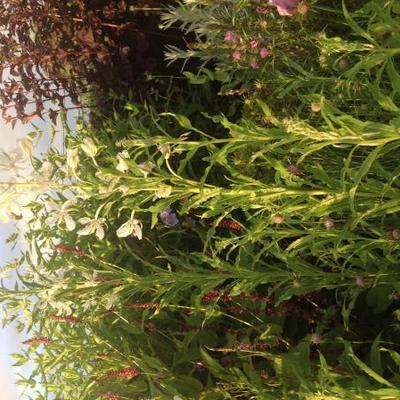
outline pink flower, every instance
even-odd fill
[[[256,48],[258,46],[258,42],[256,40],[252,40],[250,43],[250,47],[252,48]]]
[[[253,59],[250,64],[250,65],[253,69],[257,69],[259,68],[259,64],[258,64],[257,60]]]
[[[231,31],[227,31],[225,35],[224,41],[225,40],[227,42],[235,42],[237,39],[235,34]]]
[[[268,4],[277,8],[278,13],[283,16],[292,16],[299,2],[299,0],[269,0]]]
[[[257,7],[256,8],[256,13],[260,14],[264,14],[268,11],[264,8],[259,6]]]
[[[364,287],[366,286],[365,281],[363,276],[356,276],[355,281],[356,281],[356,285],[360,287]]]
[[[241,52],[238,50],[237,50],[233,52],[232,55],[233,59],[238,60],[241,58]]]
[[[261,48],[260,51],[260,57],[264,59],[265,58],[269,55],[269,50],[266,48]]]

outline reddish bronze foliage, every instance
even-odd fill
[[[160,53],[156,56],[161,59],[163,41],[169,41],[168,34],[156,32],[159,20],[158,14],[131,13],[126,0],[74,0],[70,1],[48,0],[5,0],[0,3],[0,110],[4,119],[13,125],[19,120],[26,124],[37,118],[43,118],[45,114],[55,123],[59,112],[80,107],[80,95],[101,88],[106,90],[127,91],[127,84],[141,82],[145,71],[151,72],[150,58],[157,63],[152,56],[156,43]],[[147,0],[147,7],[152,7],[154,1],[158,5],[158,0]]]

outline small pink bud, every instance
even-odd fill
[[[276,214],[272,216],[272,218],[273,222],[277,224],[281,224],[284,223],[284,217],[280,214]]]
[[[366,286],[365,282],[364,277],[360,276],[356,276],[355,281],[356,281],[356,285],[360,287],[364,287]]]
[[[310,338],[310,341],[314,344],[320,344],[322,341],[323,340],[321,335],[318,333],[313,333]]]
[[[257,7],[256,8],[256,13],[261,14],[265,14],[267,12],[266,8],[264,8],[259,6]]]
[[[327,230],[329,230],[333,228],[335,224],[334,220],[331,218],[329,217],[324,220],[324,225]]]
[[[235,42],[236,40],[236,35],[231,31],[227,31],[225,35],[225,36],[224,40],[227,42]]]
[[[233,59],[238,60],[240,60],[241,56],[241,52],[238,50],[237,50],[233,52],[232,55]]]
[[[269,50],[266,48],[261,48],[260,51],[260,57],[264,59],[265,58],[269,55]]]
[[[258,42],[256,40],[252,40],[250,43],[250,47],[253,48],[257,48],[258,46]]]
[[[259,68],[259,64],[257,60],[253,59],[250,64],[250,65],[252,68],[253,69],[257,69]]]

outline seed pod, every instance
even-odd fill
[[[311,105],[311,110],[316,113],[321,111],[321,104],[318,102],[313,102]]]
[[[308,2],[306,1],[302,1],[297,5],[296,12],[299,14],[303,16],[307,15],[310,9],[310,6]]]
[[[400,229],[398,228],[394,229],[389,233],[389,238],[393,240],[399,240],[400,238]]]
[[[285,219],[284,218],[281,214],[276,214],[272,216],[272,218],[273,222],[277,224],[281,224],[284,223]]]

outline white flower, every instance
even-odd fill
[[[138,165],[139,168],[143,174],[146,179],[147,177],[154,167],[155,166],[153,162],[149,161],[147,161]]]
[[[115,294],[112,294],[108,296],[106,300],[105,308],[108,310],[112,309],[115,305],[116,306],[119,301],[119,296]]]
[[[46,180],[50,179],[51,175],[52,176],[54,169],[53,165],[48,161],[44,161],[41,166],[39,170],[40,175]]]
[[[46,204],[50,210],[52,215],[48,218],[47,217],[46,223],[50,226],[64,222],[68,231],[73,231],[77,225],[69,213],[70,206],[76,202],[76,198],[72,198],[63,203],[61,206],[52,200],[47,200]]]
[[[155,194],[155,198],[165,198],[169,197],[172,191],[172,187],[169,185],[161,185],[158,190]]]
[[[7,187],[0,195],[0,222],[4,223],[8,223],[14,215],[19,216],[21,215],[21,205],[19,201],[20,194],[16,189],[16,187]]]
[[[91,274],[87,273],[83,273],[83,276],[85,279],[83,286],[84,287],[95,287],[97,286],[99,282],[99,278],[98,273],[99,272],[95,271]],[[72,268],[74,268],[73,266]]]
[[[17,148],[12,151],[8,152],[0,152],[0,170],[3,170],[11,176],[19,176],[21,172],[25,171],[28,166],[28,160],[23,152],[21,148]]]
[[[129,152],[127,150],[123,150],[122,152],[117,153],[117,157],[118,156],[125,159],[129,159],[130,157]]]
[[[90,157],[93,158],[95,157],[98,151],[98,149],[94,142],[90,137],[87,137],[83,139],[83,143],[81,145],[82,150]]]
[[[121,238],[126,237],[132,235],[136,237],[140,240],[142,239],[142,223],[140,220],[133,218],[134,212],[133,212],[131,217],[128,221],[121,225],[119,229],[117,231],[117,236]]]
[[[93,298],[86,300],[82,305],[84,311],[88,311],[89,309],[96,308],[98,305],[98,299],[96,298]]]
[[[118,162],[116,169],[122,172],[122,173],[126,173],[129,169],[129,167],[126,161],[122,158],[117,156]]]
[[[125,195],[129,192],[129,188],[128,187],[124,185],[120,185],[118,188],[121,193]]]
[[[105,234],[106,222],[105,218],[91,219],[87,217],[84,217],[80,219],[79,220],[80,223],[85,225],[82,229],[77,232],[78,234],[83,236],[88,235],[95,233],[98,238],[98,239],[102,240],[103,239]]]
[[[78,149],[67,149],[66,156],[67,156],[67,160],[66,161],[69,168],[74,171],[79,163],[79,156]]]
[[[162,155],[166,158],[164,159],[168,159],[170,158],[171,150],[169,145],[165,143],[162,143],[157,146]]]
[[[27,157],[31,157],[33,152],[33,144],[31,139],[27,137],[24,138],[19,140],[18,143],[18,144],[20,148]]]

